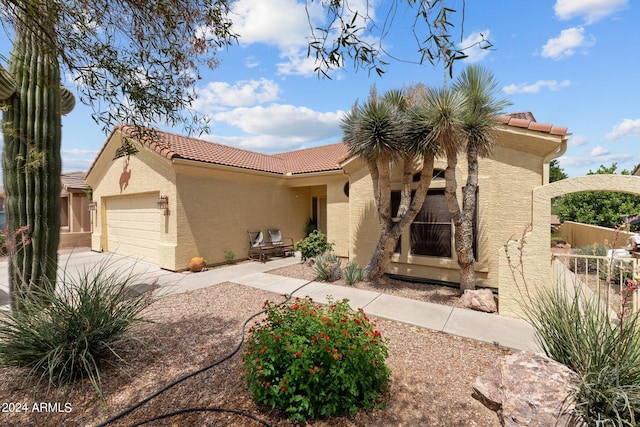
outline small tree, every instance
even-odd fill
[[[348,146],[351,155],[361,157],[368,166],[373,186],[373,192],[380,232],[380,237],[372,255],[363,272],[365,279],[376,280],[383,275],[402,232],[407,229],[420,211],[432,179],[434,160],[438,147],[429,137],[430,129],[420,119],[420,109],[415,105],[409,105],[404,93],[398,90],[390,91],[381,99],[373,89],[369,101],[362,107],[355,106],[342,122],[343,140]],[[391,212],[391,167],[393,163],[401,164],[403,171],[400,204],[397,212]],[[417,162],[421,163],[420,177],[416,190],[412,192],[413,165]]]
[[[460,148],[466,152],[467,162],[467,180],[463,189],[462,210],[459,205],[456,194],[455,175],[455,164],[448,158],[448,166],[444,178],[448,180],[446,194],[450,211],[455,225],[455,245],[461,276],[460,289],[475,289],[475,262],[474,249],[476,244],[474,229],[477,212],[477,197],[479,166],[479,157],[485,157],[490,154],[495,144],[497,126],[499,125],[498,114],[511,103],[504,99],[498,98],[498,83],[487,69],[470,65],[456,80],[454,90],[460,94],[462,101],[460,122],[461,130]],[[456,151],[452,149],[454,156]]]

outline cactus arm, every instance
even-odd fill
[[[60,93],[61,107],[60,111],[62,115],[66,115],[72,111],[75,106],[75,97],[71,91],[64,87],[60,87]]]

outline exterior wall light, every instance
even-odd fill
[[[159,196],[157,200],[157,208],[161,210],[164,210],[164,215],[167,216],[169,215],[169,207],[168,196]]]
[[[96,211],[97,209],[97,202],[93,201],[88,203],[88,207],[90,211]]]

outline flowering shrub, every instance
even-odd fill
[[[385,342],[376,328],[376,321],[370,321],[362,310],[353,311],[345,300],[325,306],[314,303],[311,298],[301,299],[297,298],[285,305],[276,305],[267,301],[265,305],[267,317],[253,327],[244,358],[245,375],[248,380],[250,391],[255,401],[285,411],[291,420],[304,422],[309,419],[348,414],[353,415],[361,408],[365,410],[371,409],[378,401],[387,388],[390,371],[385,363],[388,352]]]

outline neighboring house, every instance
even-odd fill
[[[193,256],[202,256],[210,263],[224,263],[226,250],[234,251],[237,259],[246,258],[248,250],[247,231],[280,228],[285,236],[298,240],[304,237],[306,221],[315,217],[339,256],[355,259],[361,267],[368,261],[377,242],[379,227],[376,216],[371,179],[365,164],[359,158],[349,158],[346,146],[340,143],[274,155],[266,155],[163,132],[158,133],[159,141],[136,144],[140,151],[134,156],[124,156],[119,149],[130,128],[118,126],[111,134],[87,175],[86,181],[92,188],[97,207],[91,246],[94,250],[118,252],[148,260],[170,270],[183,270]],[[497,145],[490,158],[480,160],[477,229],[477,277],[480,285],[497,288],[498,251],[510,238],[519,235],[532,218],[532,190],[549,182],[549,161],[565,153],[568,136],[566,128],[537,123],[529,112],[503,117],[499,127]],[[445,159],[436,160],[433,182],[422,212],[402,237],[389,269],[389,273],[445,282],[459,282],[459,275],[453,239],[453,229],[443,194]],[[456,176],[460,191],[466,180],[466,163],[461,155]],[[400,172],[394,169],[392,188],[400,190]]]
[[[347,240],[328,218],[348,218],[348,199],[343,190],[348,181],[338,163],[347,157],[346,145],[335,144],[274,155],[266,155],[160,131],[153,142],[135,143],[138,153],[131,156],[123,155],[121,148],[124,136],[130,135],[130,128],[119,126],[114,129],[89,171],[86,180],[93,190],[93,199],[97,204],[91,246],[93,250],[116,252],[144,259],[169,270],[184,270],[192,257],[201,256],[210,264],[225,263],[225,251],[233,251],[237,260],[248,256],[248,231],[262,230],[266,235],[268,228],[279,228],[284,236],[298,240],[305,237],[306,225],[310,218],[315,218],[320,229],[337,241],[336,249],[342,254],[347,254]]]
[[[89,189],[84,180],[85,176],[85,172],[71,172],[61,174],[60,227],[60,248],[89,247],[91,243],[91,213],[89,207]]]
[[[88,188],[84,181],[85,172],[71,172],[61,174],[60,215],[60,239],[59,248],[88,247],[91,242],[91,220],[89,208],[89,204],[87,192]],[[0,217],[4,227],[4,207],[5,197],[4,188],[0,186]]]

